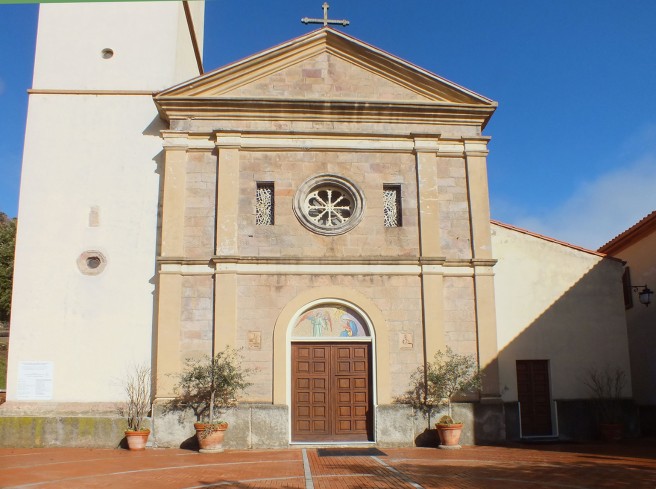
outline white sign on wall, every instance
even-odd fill
[[[38,361],[36,362],[19,362],[18,379],[17,400],[27,401],[38,400],[52,400],[53,394],[53,362]]]

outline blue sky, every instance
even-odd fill
[[[410,0],[405,2],[386,0],[330,0],[330,18],[348,18],[352,23],[343,31],[499,102],[499,107],[484,133],[492,137],[488,162],[492,218],[594,249],[656,208],[656,0]],[[26,91],[31,85],[38,6],[21,4],[0,6],[0,210],[15,217],[17,210],[21,157],[27,105]],[[322,0],[288,0],[272,2],[261,0],[210,0],[206,2],[204,65],[208,71],[312,30],[298,20],[303,16],[320,17]]]

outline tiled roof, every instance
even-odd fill
[[[609,254],[613,254],[618,252],[643,238],[643,237],[652,232],[656,231],[656,211],[653,211],[638,222],[599,248],[599,252]]]

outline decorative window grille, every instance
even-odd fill
[[[402,223],[401,200],[401,189],[400,185],[383,185],[383,199],[384,227],[401,227]]]
[[[257,183],[256,194],[256,225],[270,226],[274,224],[274,183]]]
[[[308,194],[305,200],[304,211],[308,219],[320,227],[332,227],[345,225],[351,217],[353,210],[353,199],[342,189],[331,186],[321,186]]]

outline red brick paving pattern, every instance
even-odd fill
[[[324,457],[319,456],[316,450],[308,450],[308,456],[314,483],[314,489],[347,489],[367,487],[391,489],[396,488],[414,488],[406,480],[379,463],[375,458],[362,456]]]
[[[391,488],[502,489],[656,489],[656,440],[616,445],[567,445],[548,447],[511,448],[503,447],[466,447],[458,451],[444,451],[430,448],[380,449],[384,454],[377,456],[319,456],[315,449],[306,449],[314,489]],[[67,488],[125,488],[136,487],[169,489],[244,488],[306,488],[302,451],[298,449],[274,450],[228,451],[218,454],[201,454],[185,450],[169,449],[150,449],[140,453],[118,450],[53,448],[49,449],[0,449],[0,488],[62,489]]]
[[[560,488],[565,489],[641,488],[656,489],[656,451],[649,447],[631,456],[617,454],[621,447],[603,446],[590,447],[568,446],[561,449],[546,449],[471,447],[458,451],[440,452],[438,458],[432,457],[426,449],[396,450],[391,465],[425,488],[455,489],[478,488],[494,489],[498,488],[511,489],[517,488],[544,489]]]

